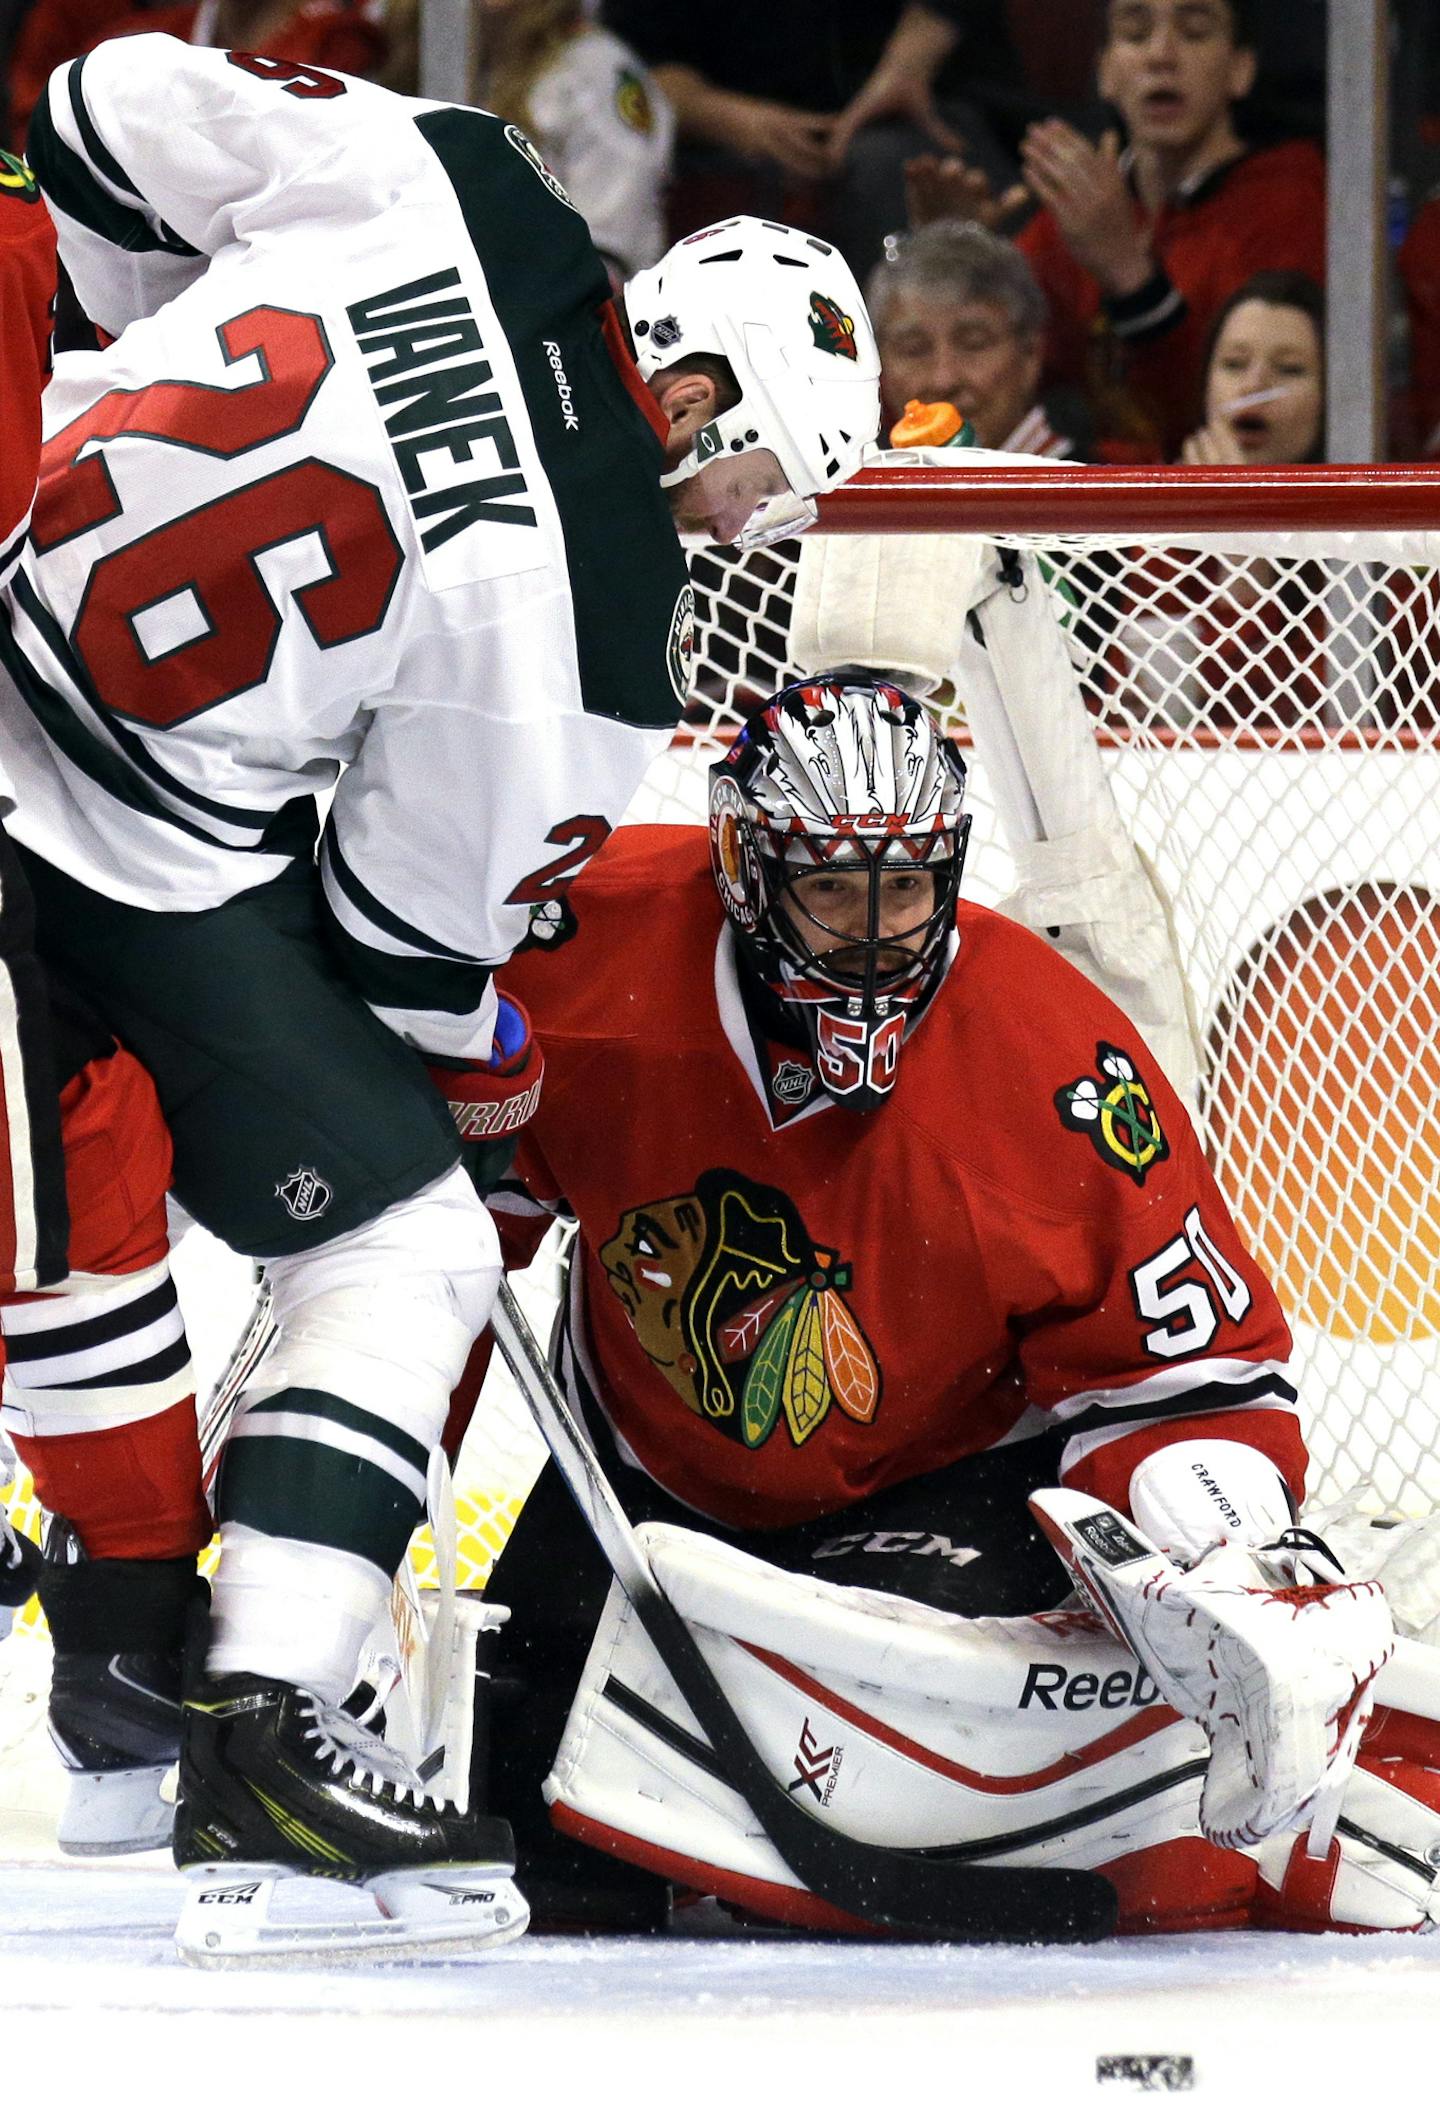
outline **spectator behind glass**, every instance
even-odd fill
[[[881,355],[882,438],[901,417],[907,401],[948,402],[972,425],[979,446],[1060,457],[1072,453],[1072,442],[1053,431],[1037,396],[1046,321],[1045,302],[1028,264],[1013,244],[972,222],[941,219],[914,233],[892,239],[886,259],[873,270],[865,292]]]
[[[1323,459],[1325,400],[1324,304],[1316,282],[1299,272],[1266,272],[1255,275],[1236,291],[1214,319],[1206,368],[1205,423],[1183,443],[1181,461],[1198,464],[1264,464],[1317,462]]]
[[[1024,180],[1042,209],[1018,236],[1052,311],[1045,379],[1088,387],[1103,429],[1136,438],[1148,428],[1159,450],[1173,455],[1200,418],[1206,340],[1214,317],[1235,289],[1260,270],[1296,270],[1324,278],[1324,159],[1309,141],[1250,151],[1243,143],[1234,110],[1254,82],[1256,62],[1244,0],[1110,0],[1098,85],[1122,117],[1130,143],[1123,154],[1113,131],[1095,146],[1058,117],[1030,128],[1021,147]],[[916,173],[931,211],[982,210],[973,170],[929,160]],[[985,217],[996,220],[1009,202],[988,194]],[[1123,411],[1105,393],[1117,380],[1125,389]]]
[[[927,147],[965,153],[1003,188],[1016,173],[976,108],[953,98],[963,83],[963,65],[950,62],[978,0],[688,0],[604,0],[604,20],[640,53],[675,109],[681,149],[677,164],[684,226],[742,211],[794,220],[835,241],[862,277],[883,252],[884,234],[903,220],[903,164]]]
[[[585,220],[617,284],[657,261],[666,247],[663,208],[674,139],[674,115],[633,51],[611,32],[586,21],[583,0],[477,0],[479,51],[471,99],[530,133]]]
[[[365,76],[377,73],[385,60],[387,41],[378,0],[199,0],[199,4],[145,7],[114,0],[35,0],[17,32],[10,72],[12,133],[20,140],[53,68],[117,35],[163,32],[195,45],[248,50],[266,56]]]

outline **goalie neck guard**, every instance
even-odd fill
[[[704,427],[686,458],[661,478],[666,486],[688,478],[717,456],[764,448],[773,452],[790,489],[758,508],[737,542],[754,548],[802,531],[817,518],[812,497],[843,483],[854,471],[879,428],[879,353],[859,286],[844,259],[830,244],[785,225],[742,215],[691,234],[625,285],[625,305],[639,370],[644,381],[686,356],[703,353],[725,358],[735,375],[742,399]]]
[[[894,1085],[904,1037],[937,989],[949,966],[956,903],[970,825],[964,806],[966,771],[959,753],[919,703],[893,685],[825,676],[787,688],[754,713],[727,754],[710,772],[710,846],[715,881],[742,956],[802,1026],[822,1085],[836,1102],[860,1111],[876,1107]]]

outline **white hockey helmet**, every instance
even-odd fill
[[[774,541],[814,522],[813,496],[843,483],[857,469],[864,447],[875,439],[880,414],[878,350],[860,289],[844,258],[830,243],[782,224],[742,215],[684,237],[654,266],[638,274],[625,285],[626,309],[640,373],[644,380],[689,354],[707,353],[728,360],[742,393],[740,403],[707,424],[683,462],[661,479],[675,485],[721,454],[770,449],[792,489],[758,509],[739,540],[745,547]]]

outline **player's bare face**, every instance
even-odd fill
[[[1304,310],[1257,300],[1241,302],[1227,318],[1216,341],[1206,379],[1206,424],[1224,426],[1233,436],[1242,460],[1258,463],[1303,462],[1309,458],[1319,439],[1323,413],[1323,355],[1314,322]]]
[[[973,425],[980,446],[999,449],[1032,405],[1039,378],[1042,351],[1037,340],[1019,335],[1006,311],[999,303],[957,300],[942,293],[903,289],[892,299],[877,329],[882,365],[882,393],[886,425],[899,418],[907,400],[948,401]]]
[[[870,876],[862,869],[824,869],[800,877],[789,891],[786,908],[799,940],[840,975],[862,976],[867,966],[868,947],[854,944],[870,940]],[[879,936],[894,943],[877,950],[876,966],[881,977],[901,974],[915,963],[927,923],[935,908],[935,878],[931,872],[919,868],[882,871],[879,892]]]
[[[777,457],[770,449],[759,448],[715,458],[703,464],[696,473],[668,490],[673,517],[681,533],[702,536],[718,544],[733,543],[762,503],[791,494],[791,488]]]
[[[1231,103],[1248,93],[1254,77],[1254,53],[1236,45],[1228,0],[1110,0],[1107,42],[1098,68],[1101,91],[1121,112],[1134,145],[1180,154],[1203,149],[1219,128],[1228,127]]]

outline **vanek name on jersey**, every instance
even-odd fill
[[[537,521],[520,465],[520,457],[500,396],[489,387],[495,375],[489,360],[465,356],[484,353],[483,339],[454,267],[370,296],[347,308],[425,553],[429,553],[481,521],[535,529]],[[472,465],[476,448],[492,447],[502,474],[453,482],[446,474],[452,465]]]

